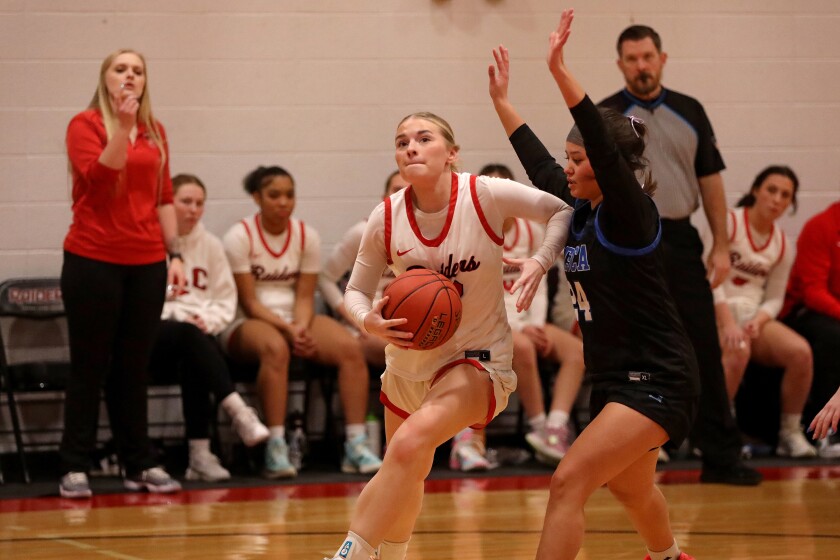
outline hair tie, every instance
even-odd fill
[[[637,124],[644,124],[643,120],[634,115],[628,115],[628,118],[630,121],[631,126],[637,138],[641,138],[640,134],[636,127]]]

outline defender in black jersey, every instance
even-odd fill
[[[645,153],[657,181],[662,187],[655,199],[661,218],[666,280],[694,349],[701,377],[701,403],[690,435],[691,443],[702,451],[701,481],[739,485],[758,485],[762,479],[761,474],[740,461],[741,441],[730,410],[724,379],[711,291],[706,270],[714,271],[713,286],[723,281],[729,268],[725,215],[726,205],[720,173],[724,166],[709,120],[701,104],[689,96],[662,87],[660,81],[666,55],[661,49],[661,40],[654,30],[646,26],[633,25],[623,31],[618,40],[620,64],[628,87],[598,104],[644,120],[650,137],[657,140],[650,143]],[[516,111],[507,95],[509,62],[507,50],[501,47],[496,55],[498,74],[491,73],[490,95],[507,135],[530,179],[535,186],[573,203],[563,169],[549,153]],[[702,259],[703,245],[688,216],[698,208],[699,198],[703,198],[703,209],[714,233],[715,246],[705,267]]]
[[[666,284],[660,240],[662,231],[656,206],[648,194],[655,189],[648,172],[641,186],[636,174],[645,170],[646,160],[642,159],[646,129],[641,120],[598,109],[563,63],[563,48],[569,35],[574,12],[565,10],[557,30],[551,36],[547,63],[576,122],[566,142],[568,189],[577,201],[563,260],[584,341],[585,363],[594,383],[591,401],[592,422],[583,430],[554,473],[537,559],[575,559],[584,534],[584,506],[590,494],[605,483],[624,506],[654,559],[691,560],[687,554],[681,553],[671,531],[666,502],[654,482],[658,448],[670,438],[678,443],[687,435],[695,413],[700,386],[694,353]],[[491,69],[491,92],[494,75]]]

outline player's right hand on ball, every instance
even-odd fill
[[[407,318],[401,318],[386,320],[382,315],[382,311],[390,296],[386,296],[376,302],[370,312],[368,312],[364,319],[364,329],[370,334],[376,335],[394,345],[407,348],[411,346],[411,340],[413,337],[413,333],[399,330],[395,328],[408,322]]]

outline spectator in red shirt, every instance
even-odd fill
[[[64,431],[60,447],[61,469],[60,495],[71,498],[91,497],[87,474],[98,428],[99,390],[104,385],[111,429],[117,443],[126,489],[173,493],[181,486],[156,464],[150,452],[147,430],[147,364],[160,319],[167,284],[184,286],[183,263],[177,247],[178,239],[169,168],[167,139],[162,125],[153,118],[147,85],[146,64],[142,54],[129,50],[119,50],[106,57],[101,66],[98,86],[87,109],[72,118],[65,137],[73,186],[73,220],[65,240],[61,285],[68,322],[71,368],[65,396]]]
[[[825,408],[840,385],[840,299],[840,199],[822,212],[812,217],[804,226],[797,241],[797,255],[791,271],[782,315],[790,326],[808,340],[812,348],[814,363],[814,374],[809,400],[804,411],[804,418],[812,418]],[[815,431],[814,438],[825,437],[826,427],[832,420],[836,430],[837,416],[826,418],[823,426],[810,425]],[[824,454],[827,447],[823,447],[819,451]]]

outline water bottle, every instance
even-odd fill
[[[301,469],[303,462],[303,458],[307,451],[307,438],[304,429],[304,420],[301,413],[297,413],[293,416],[292,423],[292,429],[289,441],[289,461],[297,470]]]
[[[369,450],[378,457],[382,457],[382,430],[381,423],[378,417],[372,413],[366,417],[366,427],[367,443]]]

